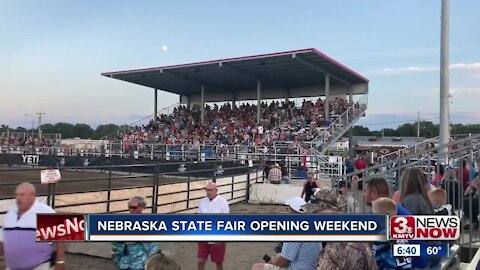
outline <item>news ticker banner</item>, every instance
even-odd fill
[[[392,248],[392,252],[393,256],[398,257],[449,257],[449,245],[446,243],[440,243],[438,244],[394,244]]]
[[[398,240],[457,240],[460,236],[460,219],[455,216],[393,216],[388,220],[386,215],[354,214],[315,215],[283,214],[246,215],[232,214],[145,214],[138,215],[128,214],[99,214],[77,215],[55,214],[38,214],[37,219],[37,241],[206,241],[210,242],[235,241],[375,241]]]
[[[255,215],[223,214],[143,214],[139,215],[129,214],[92,214],[84,215],[38,214],[37,219],[37,241],[164,241],[206,241],[211,242],[234,241],[373,241],[386,241],[387,216],[366,214],[356,215],[345,214],[327,215],[273,214]]]

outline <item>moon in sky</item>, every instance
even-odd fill
[[[163,45],[162,48],[163,51],[167,51],[168,48],[167,45]]]

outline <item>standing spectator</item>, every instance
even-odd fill
[[[298,269],[305,270],[314,270],[316,267],[319,254],[322,248],[321,242],[285,242],[282,246],[281,252],[266,263],[254,264],[251,270],[294,270]],[[290,214],[301,214],[302,212],[301,207],[307,203],[301,198],[297,197],[289,200],[285,203],[290,207]]]
[[[368,165],[366,161],[364,156],[363,155],[361,156],[356,160],[355,159],[354,166],[355,170],[362,170],[368,167]]]
[[[269,182],[273,184],[280,184],[282,179],[282,173],[279,164],[275,163],[275,164],[269,172],[268,177]]]
[[[211,261],[215,263],[217,270],[223,270],[223,264],[226,248],[226,243],[222,242],[199,242],[198,245],[198,270],[205,270],[205,265],[209,255],[210,255]],[[229,206],[227,201],[223,198],[218,195],[218,188],[216,184],[212,182],[207,184],[206,190],[207,196],[200,201],[199,205],[198,214],[207,213],[220,213],[229,214]]]
[[[149,256],[157,252],[158,250],[158,244],[154,242],[112,242],[112,252],[114,263],[117,269],[134,270],[142,270],[145,268],[145,264]],[[146,203],[143,197],[136,196],[130,199],[128,203],[129,212],[132,214],[141,214],[146,207]]]
[[[439,187],[444,179],[445,169],[444,165],[438,163],[436,167],[436,173],[433,180],[433,185],[437,187]]]
[[[470,183],[470,171],[467,165],[468,165],[466,160],[462,160],[461,167],[462,168],[458,168],[457,173],[457,177],[462,185],[463,185],[463,189],[466,190],[468,187]]]
[[[284,161],[281,161],[280,163],[280,167],[282,174],[282,181],[287,184],[290,184],[291,182],[291,180],[288,174],[288,170]]]
[[[29,183],[22,183],[17,186],[15,192],[16,205],[5,214],[4,226],[0,231],[0,256],[4,255],[8,269],[21,269],[44,270],[51,269],[54,265],[56,270],[61,270],[65,269],[65,248],[63,243],[59,243],[55,244],[43,242],[36,242],[37,214],[50,213],[56,212],[49,206],[36,200],[36,191],[34,186]]]
[[[355,162],[352,156],[350,156],[346,162],[346,173],[348,174],[354,172],[355,168]]]
[[[302,199],[303,198],[305,194],[305,201],[310,202],[311,197],[313,196],[316,188],[320,188],[321,186],[319,182],[315,179],[315,174],[313,170],[309,170],[307,176],[307,181],[304,183],[301,195]]]

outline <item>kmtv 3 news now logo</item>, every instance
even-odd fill
[[[84,215],[68,214],[37,214],[37,224],[36,233],[37,241],[85,241],[85,219]]]
[[[460,234],[460,219],[456,216],[392,216],[390,219],[390,239],[393,240],[455,240],[459,238]]]

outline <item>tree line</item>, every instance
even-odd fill
[[[61,122],[62,123],[50,124],[42,124],[42,133],[61,134],[62,138],[73,138],[78,137],[84,139],[99,139],[108,135],[113,135],[123,130],[124,126],[109,124],[100,125],[95,128],[93,128],[87,124],[73,124]],[[413,123],[407,123],[399,126],[395,129],[391,128],[387,128],[380,130],[371,130],[367,127],[358,125],[353,127],[354,136],[373,136],[380,137],[384,136],[403,137],[417,137],[417,122]],[[480,133],[480,124],[451,124],[451,134],[476,134]],[[439,135],[439,125],[428,121],[420,121],[420,137],[431,138]],[[37,129],[28,129],[23,127],[11,128],[5,125],[0,125],[0,133],[10,132],[31,133],[38,133]]]
[[[403,124],[399,126],[395,129],[391,128],[386,128],[379,130],[371,130],[367,127],[361,126],[354,126],[353,130],[355,136],[397,137],[416,137],[418,130],[418,121],[413,123],[409,123]],[[476,134],[480,133],[480,124],[451,124],[451,134],[456,135]],[[429,121],[420,121],[420,125],[419,132],[420,137],[430,138],[439,136],[439,125]]]
[[[61,138],[73,138],[78,137],[82,139],[100,139],[105,136],[110,135],[115,135],[119,131],[123,130],[123,126],[119,126],[114,124],[108,124],[100,125],[94,128],[87,124],[73,124],[61,122],[62,123],[50,124],[42,124],[41,129],[43,134],[61,134]],[[38,134],[38,127],[32,130],[31,128],[29,129],[23,127],[11,128],[5,125],[0,125],[0,132],[2,133],[9,132],[33,134]]]

